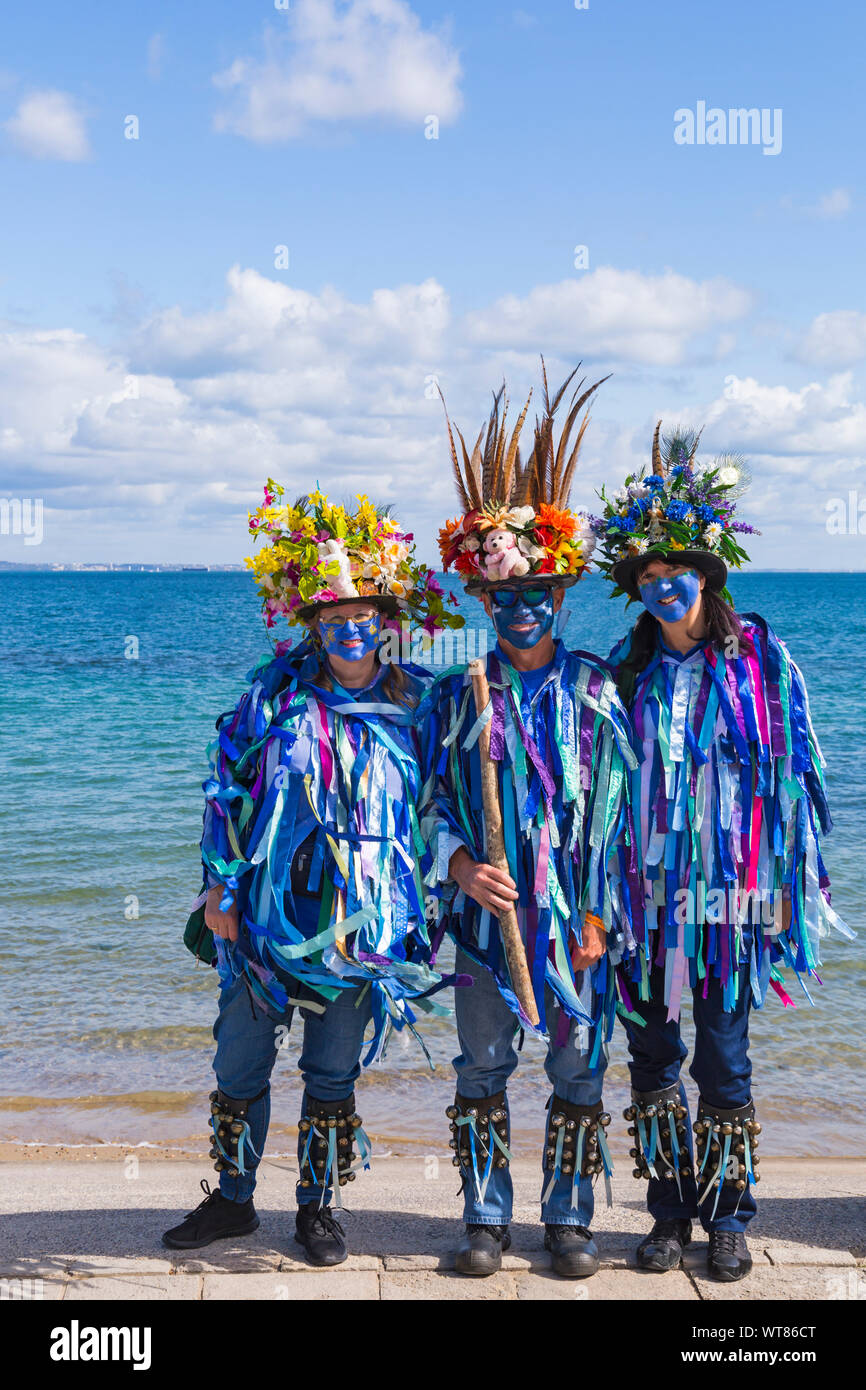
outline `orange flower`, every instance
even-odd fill
[[[537,524],[548,527],[557,531],[563,536],[570,539],[574,536],[576,525],[576,518],[569,510],[559,509],[547,503],[541,503],[537,510]]]

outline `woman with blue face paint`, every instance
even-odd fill
[[[606,505],[603,567],[616,589],[645,608],[629,635],[610,653],[620,690],[630,709],[643,759],[631,778],[643,891],[632,914],[641,967],[626,1020],[633,1096],[627,1111],[636,1176],[648,1180],[648,1207],[655,1224],[636,1252],[640,1267],[661,1273],[678,1267],[698,1218],[709,1237],[708,1268],[721,1281],[738,1281],[752,1268],[744,1233],[756,1212],[754,1186],[759,1180],[758,1134],[748,1050],[749,1016],[772,988],[787,1005],[783,966],[801,982],[816,977],[819,939],[832,927],[851,935],[833,910],[818,838],[832,828],[823,785],[823,760],[811,722],[804,679],[785,646],[759,614],[736,614],[725,586],[729,565],[739,568],[748,558],[735,537],[753,529],[734,518],[747,475],[741,461],[725,457],[706,467],[696,463],[697,436],[676,433],[661,446],[656,429],[651,474],[631,477]],[[687,1054],[678,1023],[684,992],[691,992],[695,1029],[691,1074],[699,1087],[695,1153],[680,1070]]]
[[[221,992],[215,1029],[217,1090],[211,1096],[213,1146],[220,1186],[163,1239],[172,1248],[197,1248],[219,1238],[248,1234],[258,1226],[252,1195],[268,1129],[271,1072],[297,1006],[305,1024],[299,1068],[305,1086],[299,1125],[296,1237],[316,1266],[338,1264],[348,1255],[344,1231],[330,1204],[369,1159],[370,1146],[355,1110],[354,1089],[362,1064],[380,1058],[392,1028],[414,1027],[419,1012],[446,1013],[432,997],[446,982],[433,969],[421,872],[429,868],[414,807],[421,783],[413,712],[430,678],[417,668],[379,661],[382,622],[398,617],[436,629],[459,621],[444,613],[441,592],[394,521],[360,497],[356,513],[332,506],[318,492],[291,507],[277,505],[282,490],[269,483],[264,506],[250,520],[253,534],[268,541],[252,561],[269,625],[281,614],[306,627],[307,638],[295,647],[285,642],[251,673],[251,686],[231,714],[221,716],[211,756],[202,844],[206,891],[188,943],[200,955],[212,939]]]
[[[554,438],[554,411],[568,384],[550,402],[545,385],[545,409],[532,454],[523,467],[517,445],[523,415],[509,441],[497,396],[476,470],[467,454],[463,468],[452,454],[465,514],[439,535],[444,566],[454,565],[483,604],[499,640],[485,662],[491,702],[479,720],[468,670],[444,672],[423,703],[426,784],[422,797],[423,829],[436,853],[427,881],[441,900],[439,931],[448,931],[457,944],[456,970],[474,983],[454,993],[460,1054],[454,1059],[458,1091],[449,1110],[455,1164],[460,1172],[465,1230],[456,1255],[458,1272],[485,1277],[500,1268],[512,1213],[507,1084],[518,1063],[515,1038],[522,1027],[543,1039],[551,1090],[542,1148],[541,1217],[554,1271],[566,1279],[591,1276],[600,1259],[591,1230],[595,1182],[602,1174],[608,1193],[611,1168],[602,1095],[607,1049],[617,1007],[615,965],[632,950],[625,897],[626,768],[637,763],[629,742],[628,721],[608,670],[586,652],[568,652],[553,628],[567,587],[582,577],[594,543],[590,521],[568,510],[569,487],[587,417],[569,447],[569,433],[591,391],[575,390],[558,445]],[[490,758],[495,765],[508,870],[490,863],[482,794],[481,721],[488,721]],[[513,904],[538,1023],[526,1014],[519,958],[506,952],[499,918]]]

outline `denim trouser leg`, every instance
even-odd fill
[[[561,1047],[550,1043],[544,1068],[557,1096],[575,1105],[590,1106],[601,1101],[606,1060],[601,1054],[599,1068],[593,1074],[589,1068],[589,1054],[577,1046],[580,1024],[572,1017],[567,1037]],[[562,1173],[545,1201],[545,1195],[553,1173],[542,1172],[542,1220],[545,1224],[590,1226],[594,1210],[594,1195],[593,1178],[580,1177],[575,1193],[572,1175]],[[550,1025],[550,1037],[555,1038],[560,1014],[551,991],[547,990],[546,1010]],[[545,1147],[548,1128],[545,1123]],[[573,1194],[577,1204],[572,1206]]]
[[[714,976],[709,982],[706,1000],[703,996],[703,982],[693,991],[695,1031],[694,1055],[690,1071],[706,1104],[728,1109],[744,1105],[750,1100],[751,1064],[748,1055],[748,1022],[751,1000],[747,966],[740,966],[740,995],[735,1009],[725,1013],[721,983]],[[654,970],[650,981],[654,1003],[641,1002],[635,1007],[647,1023],[644,1028],[626,1021],[632,1085],[639,1092],[663,1089],[678,1081],[687,1050],[681,1038],[679,1023],[667,1020],[667,1006],[663,1003],[664,971]],[[699,1218],[705,1229],[745,1230],[757,1209],[752,1193],[739,1194],[726,1184],[722,1189],[715,1218],[711,1218],[714,1199],[712,1194],[699,1207],[696,1181],[682,1177],[682,1199],[673,1181],[649,1179],[647,1196],[648,1208],[654,1219]],[[691,1125],[687,1137],[691,1149]]]
[[[504,1090],[518,1062],[514,1041],[518,1026],[517,1019],[503,999],[491,974],[458,947],[455,964],[456,973],[472,975],[475,984],[455,989],[455,1012],[460,1052],[453,1060],[459,1094],[468,1098],[484,1098]],[[479,1201],[473,1182],[464,1185],[464,1220],[467,1224],[508,1225],[512,1215],[513,1192],[510,1168],[493,1166],[483,1202]]]
[[[280,1019],[266,1013],[258,1002],[252,1000],[244,979],[239,979],[220,991],[218,1015],[213,1030],[217,1046],[213,1066],[218,1086],[226,1095],[236,1100],[253,1100],[247,1115],[253,1154],[245,1155],[245,1173],[233,1179],[221,1171],[219,1183],[222,1196],[241,1203],[252,1196],[256,1181],[256,1170],[264,1149],[270,1114],[270,1078],[276,1058],[278,1043],[285,1033],[276,1031],[291,1021],[291,1012]]]
[[[729,1013],[722,1007],[722,990],[718,979],[711,980],[707,999],[703,999],[700,985],[694,992],[695,1046],[690,1072],[699,1089],[702,1100],[709,1106],[728,1109],[745,1106],[751,1098],[751,1082],[752,1066],[748,1051],[748,1028],[752,997],[746,967],[740,967],[740,993],[736,1004]],[[715,1193],[711,1192],[700,1206],[700,1220],[705,1230],[745,1231],[757,1210],[753,1189],[748,1188],[740,1195],[728,1182],[722,1187],[714,1218]]]
[[[302,1010],[304,1021],[303,1046],[299,1066],[305,1088],[301,1115],[306,1115],[306,1099],[308,1094],[318,1101],[339,1102],[349,1097],[360,1074],[365,1029],[372,1016],[372,987],[363,989],[357,986],[343,989],[334,1001],[328,1001],[323,1014]],[[297,1203],[322,1203],[322,1188],[315,1184],[307,1188],[296,1187]],[[298,1148],[299,1165],[302,1159],[306,1136],[299,1135]],[[333,1195],[330,1186],[324,1192],[324,1205],[329,1204]]]

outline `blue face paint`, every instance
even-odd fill
[[[498,636],[520,650],[526,650],[538,644],[551,630],[554,620],[553,593],[548,588],[541,603],[529,605],[521,595],[513,607],[503,607],[496,604],[495,593],[492,597],[492,620]]]
[[[674,623],[680,621],[694,605],[700,593],[700,580],[696,571],[690,570],[677,575],[660,577],[643,582],[639,585],[640,598],[650,613],[660,621],[667,623]],[[674,602],[666,603],[661,601],[673,598]]]
[[[359,620],[355,618],[342,618],[329,620],[323,616],[319,618],[319,628],[323,648],[329,656],[337,656],[347,661],[358,661],[377,649],[382,615],[376,611],[370,620]]]

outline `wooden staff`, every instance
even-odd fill
[[[484,726],[478,740],[480,759],[483,812],[485,822],[488,863],[511,877],[505,849],[496,767],[490,756],[491,727],[489,720]],[[516,913],[514,906],[508,906],[498,916],[509,971],[515,994],[526,1016],[535,1027],[539,1025],[539,1016]],[[476,712],[479,718],[491,700],[484,663],[477,659],[469,664],[469,672],[472,680]]]

